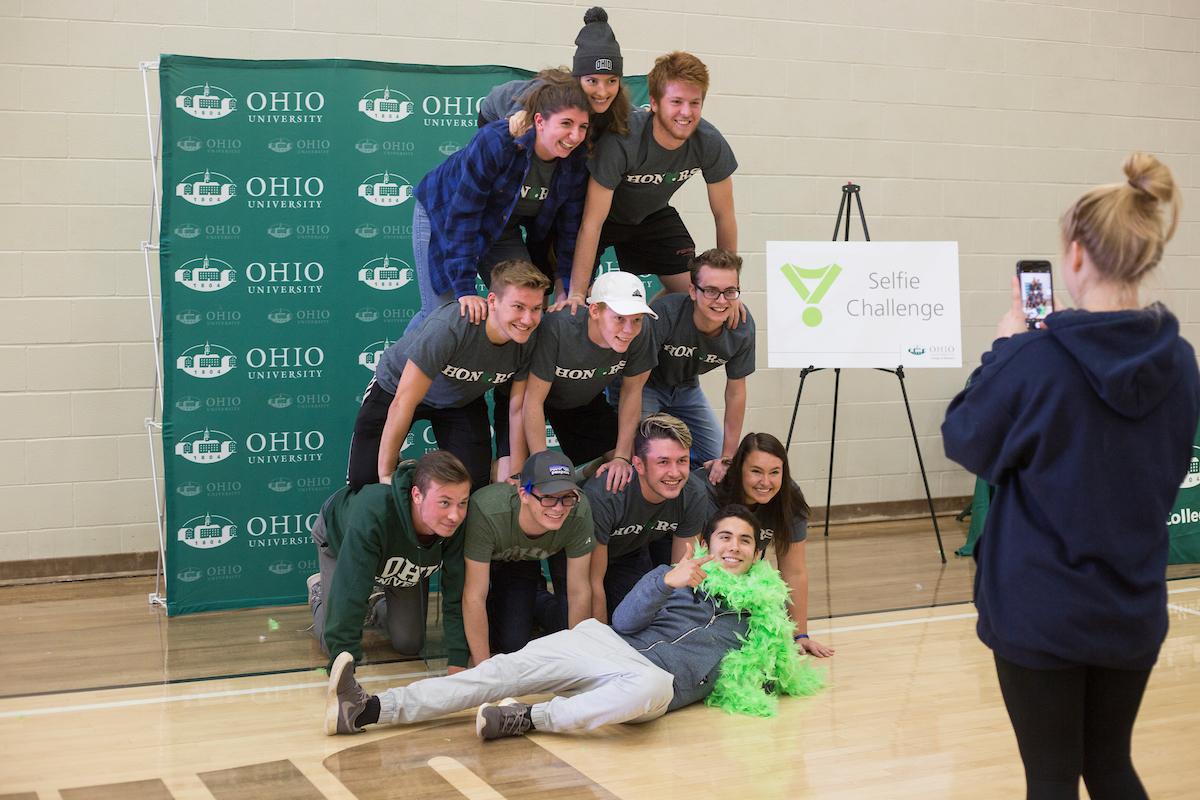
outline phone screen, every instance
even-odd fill
[[[1020,285],[1022,304],[1027,325],[1032,329],[1053,311],[1051,266],[1048,261],[1018,261],[1017,266],[1017,273]]]

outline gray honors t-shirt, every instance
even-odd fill
[[[488,389],[511,380],[526,379],[537,335],[536,329],[527,343],[508,342],[497,346],[487,338],[486,323],[474,324],[460,314],[459,304],[453,301],[432,312],[420,326],[386,349],[377,364],[375,379],[381,389],[395,395],[400,377],[410,358],[425,375],[432,378],[432,384],[422,402],[432,408],[460,408],[483,395]]]
[[[698,473],[691,472],[679,496],[657,505],[649,503],[643,498],[639,482],[636,476],[619,493],[610,493],[605,486],[606,476],[594,476],[582,486],[591,508],[597,544],[607,545],[610,560],[633,552],[667,535],[688,538],[701,534],[704,526],[716,510],[709,493],[703,484],[704,480]]]
[[[693,319],[695,304],[687,294],[673,293],[652,301],[651,306],[658,315],[658,319],[652,320],[658,361],[648,380],[647,384],[668,387],[697,383],[698,376],[724,364],[728,379],[743,378],[755,372],[755,324],[748,308],[746,321],[733,330],[723,326],[715,336],[709,336],[696,329]]]
[[[588,312],[583,309],[573,315],[567,310],[544,314],[538,329],[538,343],[534,350],[530,367],[532,374],[552,384],[545,405],[558,409],[576,408],[590,402],[618,375],[639,375],[655,366],[655,350],[649,315],[644,316],[643,328],[624,354],[594,344],[588,336]]]
[[[667,150],[655,142],[652,132],[652,116],[649,111],[635,110],[629,120],[629,135],[621,137],[608,134],[599,141],[588,165],[592,177],[601,185],[615,191],[608,219],[613,222],[634,225],[641,223],[648,215],[667,206],[673,194],[693,175],[701,173],[707,184],[717,183],[731,176],[738,166],[732,151],[722,134],[712,125],[702,118],[693,134],[676,150]]]

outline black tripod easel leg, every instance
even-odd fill
[[[865,240],[870,241],[869,231],[868,230],[862,203],[860,189],[857,185],[850,184],[853,188],[844,189],[847,198],[851,192],[854,195],[859,213]],[[847,230],[846,239],[848,242],[849,220],[849,202],[847,201]]]
[[[843,214],[845,214],[846,222],[847,227],[845,237],[848,242],[849,238],[849,225],[851,213],[850,197],[851,191],[849,187],[853,185],[849,183],[842,187],[842,197],[840,202],[832,238],[832,242],[838,240],[842,225]],[[861,210],[861,198],[859,204]]]
[[[899,382],[918,460],[931,519],[936,537],[941,563],[947,563],[939,526],[933,502],[913,417],[904,379],[904,369],[902,365],[893,370],[882,370],[894,373]]]
[[[835,381],[830,442],[830,453],[827,480],[827,495],[824,528],[824,536],[829,537],[829,529],[834,460],[836,436],[837,416],[839,400],[840,376],[841,368],[835,368]]]
[[[811,366],[801,369],[800,376],[800,380],[785,445],[785,450],[791,449],[790,448],[799,405],[806,379],[808,375],[821,369]]]

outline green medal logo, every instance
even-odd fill
[[[823,268],[805,269],[786,262],[781,268],[782,273],[807,306],[801,314],[802,321],[809,327],[815,327],[823,321],[823,314],[817,306],[842,271],[839,265],[831,264]],[[816,282],[815,287],[810,290],[807,282]]]

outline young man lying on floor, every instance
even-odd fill
[[[820,688],[823,678],[795,652],[785,611],[787,588],[773,567],[757,557],[759,525],[750,510],[735,504],[717,511],[702,535],[711,554],[693,554],[689,545],[687,556],[674,566],[661,566],[646,574],[614,612],[611,627],[590,618],[571,629],[537,639],[515,653],[493,656],[472,669],[368,695],[354,678],[354,658],[348,653],[339,654],[331,668],[324,729],[328,735],[358,733],[371,724],[411,724],[477,706],[476,731],[483,740],[518,735],[534,730],[562,732],[589,729],[618,722],[645,722],[700,700],[733,711],[768,716],[775,711],[775,694],[812,694]],[[510,695],[555,694],[550,700],[530,705],[511,700]]]

